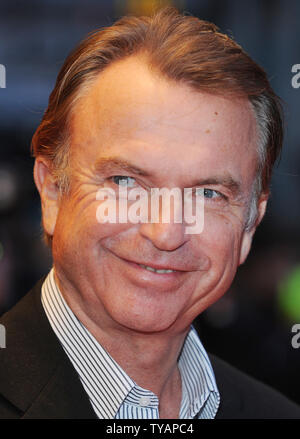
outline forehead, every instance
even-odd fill
[[[166,160],[172,169],[182,169],[187,166],[203,167],[203,171],[211,164],[224,166],[224,160],[240,168],[240,173],[246,172],[253,177],[257,154],[257,139],[255,118],[250,104],[247,99],[232,100],[206,93],[197,92],[186,85],[171,82],[151,70],[143,59],[136,57],[116,62],[103,71],[77,103],[74,109],[72,121],[72,153],[79,159],[86,163],[111,154],[143,161],[145,166],[151,167],[151,163],[157,159],[160,153],[161,159],[154,167],[165,166]],[[199,163],[194,161],[199,156]],[[161,156],[166,154],[167,160]]]

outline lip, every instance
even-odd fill
[[[146,264],[142,262],[136,262],[123,258],[119,256],[114,253],[112,253],[121,263],[124,267],[126,271],[124,272],[125,276],[129,278],[133,283],[145,288],[151,286],[160,291],[173,290],[179,286],[189,272],[181,270],[174,271],[170,273],[158,273],[150,271],[142,267],[138,264],[146,265],[158,269],[165,270],[170,269],[174,269],[163,264],[151,263]]]
[[[147,266],[154,269],[159,270],[172,270],[175,272],[184,273],[188,271],[189,270],[183,270],[176,267],[176,268],[169,265],[168,266],[166,265],[149,262],[139,262],[121,258],[121,259],[125,260],[130,263],[140,266],[141,265]],[[158,274],[170,274],[168,273],[155,273]],[[139,268],[146,269],[142,267],[141,267]]]
[[[128,263],[144,271],[151,273],[155,275],[162,276],[178,274],[186,273],[186,271],[178,270],[173,269],[175,268],[165,267],[167,266],[162,266],[155,264],[151,264],[139,263],[128,260],[122,259],[124,260]],[[159,273],[152,271],[150,271],[140,265],[142,265],[147,266],[154,269],[159,270],[174,270],[170,273]]]

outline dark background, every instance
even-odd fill
[[[286,117],[286,135],[284,149],[280,164],[276,167],[272,183],[272,194],[266,216],[256,235],[251,253],[245,265],[241,267],[229,292],[218,302],[200,316],[197,321],[206,348],[245,371],[270,384],[300,403],[300,386],[297,374],[300,369],[300,350],[292,347],[292,326],[300,321],[300,284],[299,277],[300,257],[299,253],[300,229],[299,177],[300,173],[300,89],[292,87],[292,66],[300,63],[300,2],[296,0],[187,0],[176,1],[122,0],[0,0],[0,63],[6,68],[6,87],[0,89],[0,314],[11,307],[51,266],[51,256],[41,241],[40,212],[39,198],[32,179],[33,160],[30,155],[31,138],[40,121],[59,70],[69,51],[89,32],[104,25],[108,25],[126,12],[141,14],[149,12],[155,4],[172,4],[185,11],[216,23],[221,29],[235,38],[254,59],[264,67],[276,92],[283,98]]]

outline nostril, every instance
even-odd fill
[[[189,238],[184,232],[184,224],[178,224],[150,223],[147,224],[142,224],[139,229],[141,235],[145,238],[151,241],[152,245],[159,250],[168,251],[174,251],[182,247]]]

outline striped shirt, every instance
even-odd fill
[[[53,267],[43,284],[41,298],[43,307],[53,330],[74,367],[87,394],[91,404],[98,418],[103,419],[159,419],[159,399],[154,393],[137,385],[76,317],[65,301],[55,281]],[[179,419],[213,419],[217,412],[220,401],[220,396],[216,384],[213,370],[205,350],[195,330],[192,326],[186,337],[178,362],[182,386],[182,396]]]

